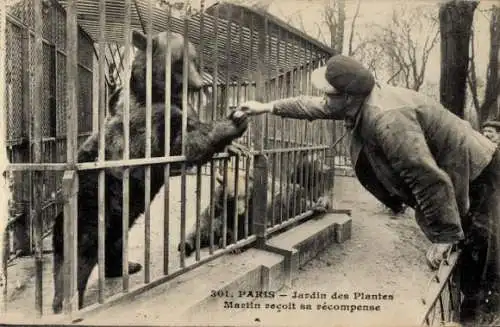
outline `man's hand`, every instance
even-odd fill
[[[431,245],[427,251],[426,256],[428,266],[433,270],[437,270],[441,264],[442,261],[447,260],[450,254],[453,249],[453,243],[437,243]]]
[[[258,115],[266,113],[271,113],[273,108],[272,104],[270,103],[264,103],[256,101],[248,101],[246,102],[241,104],[238,109],[245,113],[249,115]]]

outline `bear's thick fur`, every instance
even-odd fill
[[[164,135],[165,131],[164,121],[166,112],[164,104],[165,70],[165,59],[166,47],[169,42],[172,46],[172,89],[170,122],[171,126],[170,155],[181,155],[182,121],[181,97],[184,38],[177,34],[168,35],[164,32],[153,36],[153,56],[151,152],[152,157],[162,157],[165,153]],[[98,171],[88,170],[79,173],[78,205],[78,291],[79,309],[83,306],[84,292],[91,272],[97,263],[98,237]],[[205,163],[211,157],[244,133],[247,127],[246,115],[231,115],[226,119],[208,123],[203,123],[193,114],[194,110],[188,109],[185,154],[188,166]],[[106,276],[121,276],[122,268],[122,167],[105,170],[105,222],[106,226],[105,265]],[[130,158],[144,158],[146,139],[145,130],[146,116],[145,111],[146,73],[146,37],[138,32],[133,32],[133,44],[138,50],[133,62],[130,84]],[[105,152],[106,160],[122,160],[124,143],[122,114],[124,94],[119,88],[112,98],[112,114],[106,118],[105,129],[106,148]],[[63,212],[56,217],[53,231],[55,295],[53,301],[53,312],[58,313],[62,310],[64,270],[63,265],[64,256],[63,247]],[[145,209],[145,199],[144,167],[135,167],[130,169],[130,177],[129,192],[130,228]],[[88,138],[79,149],[77,162],[92,162],[97,160],[99,135],[95,134]],[[193,45],[189,42],[189,69],[188,84],[190,90],[199,90],[202,85],[202,79],[198,69],[196,52]],[[151,199],[153,199],[165,182],[163,165],[153,165],[151,169]],[[171,176],[178,175],[180,171],[180,163],[172,163],[171,168]],[[134,273],[140,270],[140,265],[129,263],[129,273]]]

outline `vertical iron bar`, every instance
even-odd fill
[[[210,207],[209,228],[210,232],[209,239],[209,254],[212,255],[214,250],[214,235],[213,230],[214,230],[215,208],[215,164],[214,160],[211,160],[210,169]]]
[[[307,78],[306,76],[307,84],[307,93],[312,96],[312,86],[311,75],[314,68],[312,51],[313,45],[310,43],[308,43],[308,51]],[[323,186],[325,183],[323,174],[316,174],[315,184],[316,190],[317,188],[316,194],[316,198],[324,194]],[[318,140],[318,144],[324,145],[323,138],[323,130],[324,122],[320,120],[317,133]],[[323,172],[324,170],[323,166],[325,158],[324,154],[324,150],[320,150],[316,153],[318,153],[318,163],[322,166],[318,167],[319,171]]]
[[[238,49],[240,49],[239,54],[238,63],[238,67],[239,67],[243,70],[246,68],[243,65],[243,24],[245,16],[244,15],[245,10],[241,10],[240,12],[238,36],[239,40],[238,45]],[[240,73],[236,75],[238,76],[237,84],[237,106],[239,106],[241,102],[241,92],[242,82],[243,84],[242,75],[244,75]]]
[[[265,244],[267,224],[267,208],[268,200],[267,196],[268,182],[268,160],[266,156],[260,153],[264,149],[263,130],[266,117],[256,117],[254,121],[255,125],[253,139],[254,143],[254,147],[259,153],[255,158],[254,177],[255,175],[254,187],[253,206],[254,228],[257,239],[257,247],[261,247]],[[266,51],[267,45],[266,38],[268,34],[268,19],[264,18],[264,22],[263,30],[259,28],[258,58],[257,81],[256,85],[257,101],[263,101],[265,97],[261,96],[265,93],[265,74],[263,70],[268,67],[266,55]],[[251,20],[253,20],[255,15],[253,13]]]
[[[77,208],[78,176],[77,171],[66,171],[63,177],[63,185],[67,202],[64,206],[64,272],[66,277],[64,281],[63,311],[69,315],[78,308],[77,295],[78,236],[78,212]],[[68,2],[66,10],[66,50],[67,54],[66,67],[66,77],[67,88],[66,99],[66,106],[67,136],[66,140],[67,152],[67,163],[73,166],[77,161],[77,151],[78,145],[77,141],[78,131],[78,100],[77,96],[78,82],[78,35],[76,1],[72,0]]]
[[[231,7],[228,7],[226,11],[226,18],[227,22],[226,37],[225,58],[226,62],[225,83],[225,100],[224,98],[225,106],[225,114],[227,115],[229,112],[229,98],[230,78],[232,69],[230,64],[232,64],[230,59],[231,57],[232,23],[232,12]]]
[[[445,322],[445,315],[444,308],[443,297],[443,293],[441,292],[439,296],[439,302],[440,310],[441,322]]]
[[[454,305],[454,297],[452,288],[451,279],[449,278],[447,282],[447,286],[450,298],[449,304],[448,317],[448,321],[452,321],[453,317]]]
[[[32,44],[32,36],[29,28],[23,28],[22,35],[22,54],[24,62],[28,69],[23,69],[22,78],[22,95],[23,111],[26,117],[30,117],[30,119],[22,126],[28,130],[29,142],[32,142],[33,124],[31,120],[32,119],[33,87],[33,68],[30,60],[34,52]],[[33,193],[30,189],[27,195],[27,199],[29,203],[25,208],[30,211],[26,221],[29,247],[29,251],[33,252],[33,223],[32,219],[33,201]],[[27,17],[30,12],[30,4],[28,1],[24,1],[22,8],[23,16],[23,22],[27,23]],[[33,177],[33,172],[27,172],[21,175],[27,175],[27,183],[29,186],[34,185]],[[28,161],[33,163],[33,150],[31,145],[28,151]]]
[[[196,184],[196,228],[196,243],[195,247],[196,251],[195,256],[196,261],[200,260],[201,235],[200,232],[201,227],[200,220],[201,210],[202,182],[201,177],[202,165],[197,165]],[[200,38],[198,52],[199,59],[200,69],[201,74],[204,74],[204,21],[205,17],[204,16],[205,0],[201,0],[200,7],[200,29],[199,34]],[[202,92],[198,92],[199,103],[199,107],[198,116],[200,117],[202,109]]]
[[[182,76],[183,74],[182,93],[182,155],[186,156],[186,141],[188,108],[188,85],[189,45],[188,30],[190,11],[190,5],[188,1],[186,4],[186,10],[183,21],[183,34],[184,38],[183,53],[183,69]],[[186,162],[184,161],[181,165],[181,239],[181,243],[184,244],[186,235],[186,168]],[[181,268],[185,268],[185,255],[184,251],[181,251],[181,257],[180,264]]]
[[[202,169],[201,171],[202,166],[198,165],[197,167],[196,176],[196,231],[195,229],[196,235],[196,242],[195,247],[196,251],[195,255],[196,261],[200,260],[201,235],[201,203],[202,181]]]
[[[267,74],[266,78],[267,82],[266,97],[266,101],[269,102],[273,100],[272,93],[273,88],[271,83],[273,72],[271,68],[272,60],[272,48],[273,50],[272,41],[272,29],[268,26],[266,37],[267,35],[266,45],[267,47],[265,56],[267,57],[266,62],[266,67]],[[275,184],[276,162],[277,154],[272,154],[270,155],[272,167],[271,168],[271,200],[270,198],[271,204],[270,206],[271,210],[270,215],[271,221],[271,225],[274,226],[275,222],[275,211],[274,209],[276,200],[275,191]],[[266,115],[266,139],[267,143],[266,148],[269,148],[271,143],[274,149],[275,146],[276,138],[276,117],[270,115]],[[270,119],[274,127],[272,132],[273,138],[272,144],[270,141],[270,135],[269,128],[271,124]],[[270,26],[272,26],[275,28],[280,28],[274,24]]]
[[[146,121],[145,132],[146,136],[145,153],[145,158],[151,158],[151,133],[152,111],[152,50],[153,42],[152,38],[153,28],[152,24],[153,10],[153,0],[148,0],[148,9],[146,33],[147,37],[146,58]],[[144,205],[145,233],[144,262],[145,266],[144,273],[144,283],[148,284],[150,281],[150,271],[151,231],[150,200],[151,202],[151,166],[147,164],[144,168],[144,179]]]
[[[280,52],[281,32],[282,28],[277,25],[276,40],[276,57],[275,80],[275,99],[281,99],[280,84]],[[283,153],[281,152],[275,155],[274,159],[276,163],[273,167],[273,184],[277,183],[276,182],[276,175],[280,176],[277,179],[279,183],[279,192],[277,192],[282,200],[282,188],[283,182],[280,177],[282,173],[283,167]],[[275,117],[274,148],[279,148],[283,147],[282,143],[283,135],[283,130],[282,128],[279,134],[280,136],[280,142],[277,141],[278,135],[277,131],[280,124],[283,128],[282,119]],[[282,211],[283,205],[281,200],[280,202],[279,208],[275,211],[278,216],[281,223],[282,217]],[[277,217],[274,217],[273,222],[273,226],[277,223],[276,221]]]
[[[290,65],[290,52],[289,47],[290,37],[288,31],[284,31],[284,44],[285,48],[284,61],[286,65],[284,69],[283,81],[284,85],[284,91],[285,97],[292,97],[291,86],[291,73],[289,69]],[[285,220],[290,219],[290,207],[292,207],[289,200],[290,196],[290,183],[288,182],[290,179],[290,171],[289,167],[292,167],[292,173],[295,168],[293,160],[291,162],[291,155],[290,151],[286,151],[285,156],[285,162],[287,166],[284,170],[284,180],[286,181],[285,194],[286,203]],[[291,144],[290,145],[292,131],[291,130],[291,121],[288,119],[283,119],[283,125],[282,131],[286,131],[283,138],[284,142],[283,147],[290,148]],[[290,79],[287,79],[289,75]]]
[[[300,73],[301,81],[302,94],[307,94],[307,41],[302,40],[301,44],[303,52],[301,56],[301,75]],[[316,140],[313,136],[316,134],[317,124],[317,120],[312,122],[306,122],[305,125],[309,125],[309,127],[311,138],[309,139],[308,146],[317,145]],[[310,189],[312,194],[316,185],[313,181],[314,170],[311,170],[309,163],[311,162],[308,157],[307,161],[307,167],[309,167],[309,177],[306,183]],[[314,157],[314,150],[309,150],[308,153],[311,157]]]
[[[239,184],[240,180],[239,175],[239,166],[240,160],[239,156],[236,156],[235,159],[234,171],[235,177],[234,183],[235,193],[234,195],[236,203],[233,214],[234,216],[234,221],[233,228],[234,226],[233,235],[233,240],[236,244],[237,240],[241,237],[238,234],[238,222],[239,224],[238,215],[238,206],[239,200],[238,202],[239,194]]]
[[[252,189],[250,187],[250,179],[253,179],[253,171],[251,165],[253,165],[253,157],[249,156],[246,158],[245,173],[245,208],[246,206],[244,221],[244,237],[247,238],[254,231],[253,226],[249,226],[249,218],[252,213],[250,211],[250,200]],[[243,81],[241,77],[243,75],[238,73],[238,105],[241,104],[241,88],[244,82],[243,90],[244,96],[244,102],[249,100],[248,92],[249,88],[249,82],[251,82],[252,78],[250,74],[246,74],[248,80]],[[253,24],[251,20],[249,30],[249,35],[250,39],[249,44],[249,59],[247,67],[243,67],[243,50],[240,51],[239,60],[239,64],[242,69],[251,70],[252,49],[253,43]],[[245,10],[240,10],[239,31],[239,49],[243,49],[243,23],[245,20]],[[247,145],[251,144],[250,131],[247,131],[246,136]]]
[[[232,63],[230,59],[231,55],[230,56],[232,37],[231,39],[232,21],[232,11],[230,6],[226,10],[226,26],[225,47],[225,51],[224,55],[225,59],[225,67],[224,86],[223,99],[220,100],[224,102],[224,116],[227,116],[229,112],[230,88],[230,81],[231,65]],[[226,214],[222,220],[227,221],[227,193],[224,201],[225,209],[224,209]],[[234,161],[230,158],[223,161],[224,169],[226,169],[229,160]],[[237,157],[234,157],[234,160],[237,160]],[[233,167],[235,165],[230,165]],[[223,181],[226,183],[226,180]],[[226,185],[223,186],[226,188]]]
[[[301,40],[300,44],[302,49],[302,54],[300,55],[301,61],[300,67],[301,71],[300,77],[301,79],[301,94],[307,94],[307,80],[306,76],[307,62],[307,44],[305,40]],[[311,169],[310,160],[314,155],[314,151],[310,149],[306,152],[306,161],[307,173],[306,177],[305,184],[309,189],[311,195],[311,199],[313,199],[314,185],[312,182],[313,180],[313,170]],[[304,125],[309,127],[309,133],[304,132],[306,136],[306,145],[309,149],[313,144],[314,146],[316,141],[314,138],[316,125],[317,120],[312,122],[304,122]],[[306,209],[302,207],[301,212]]]
[[[99,148],[98,161],[101,162],[105,160],[105,113],[107,112],[106,107],[106,83],[105,68],[106,62],[105,53],[106,37],[105,33],[106,19],[106,0],[99,0],[99,27],[100,31],[99,36],[99,101]],[[98,277],[99,275],[98,299],[99,303],[104,303],[105,253],[105,200],[105,173],[104,169],[99,169],[98,194],[99,201],[98,208]]]
[[[246,86],[246,93],[247,91],[246,101],[251,100],[255,100],[254,92],[252,92],[255,81],[255,77],[253,73],[256,67],[253,66],[255,58],[254,52],[255,40],[254,42],[255,34],[255,26],[252,14],[246,18],[250,20],[249,24],[250,34],[249,54],[248,67],[248,72],[249,80]],[[252,145],[253,133],[253,124],[249,124],[249,128],[247,129],[247,133],[248,139],[247,137],[249,147],[253,146]],[[252,159],[252,165],[253,163],[253,158]]]
[[[289,168],[289,164],[287,160],[287,152],[280,152],[280,191],[279,191],[281,198],[283,198],[286,190],[289,183],[286,178],[286,174]],[[280,117],[280,148],[286,148],[285,141],[285,126],[286,120]],[[285,89],[286,91],[285,75],[281,73],[281,82],[280,97],[282,98],[286,97]],[[286,207],[282,204],[280,207],[280,219],[279,221],[280,225],[283,221],[285,215],[286,217]]]
[[[7,285],[8,281],[7,268],[7,264],[9,253],[9,249],[8,230],[7,226],[9,217],[8,206],[2,208],[3,212],[0,216],[0,240],[1,238],[0,247],[4,250],[0,252],[0,287],[1,291],[0,298],[0,312],[7,313],[7,295],[8,289]],[[0,85],[6,85],[6,53],[7,49],[6,34],[6,2],[2,1],[0,4]],[[3,110],[0,119],[0,151],[2,151],[2,159],[7,157],[6,149],[4,146],[7,139],[8,118],[8,114],[7,110]],[[7,108],[5,98],[6,100],[6,91],[5,87],[0,87],[0,108]],[[11,199],[12,195],[10,191],[8,196],[3,198],[4,203],[8,203]],[[13,178],[12,173],[8,172],[7,178]],[[9,164],[6,160],[5,164]]]
[[[123,113],[123,124],[124,142],[123,159],[127,161],[130,157],[130,83],[129,83],[131,71],[131,29],[131,0],[125,0],[124,27],[124,53],[125,67],[122,66],[124,71],[124,76],[122,85],[124,94]],[[128,167],[124,167],[122,185],[122,203],[123,207],[122,216],[122,289],[124,293],[129,291],[128,251],[128,232],[130,208],[130,193],[129,195],[130,170]]]
[[[223,189],[223,211],[222,224],[223,222],[222,231],[222,248],[226,248],[227,244],[227,228],[228,214],[227,209],[228,191],[227,187],[228,181],[228,159],[223,159],[223,181],[222,185]]]
[[[297,52],[295,47],[296,37],[292,36],[291,40],[292,52],[292,67],[290,72],[291,76],[290,78],[291,82],[292,96],[297,96],[297,81],[296,83],[297,75],[294,69],[297,69],[298,63],[296,56]],[[300,142],[300,131],[299,127],[303,121],[294,120],[292,121],[293,127],[293,133],[294,147],[298,146]],[[301,154],[300,150],[298,151],[292,151],[292,162],[296,165],[298,161],[300,166],[302,162]],[[293,213],[292,215],[293,217],[297,215],[297,205],[296,201],[292,201],[293,207],[292,211]],[[297,186],[295,182],[292,186],[292,195],[291,199],[294,199],[297,191]],[[301,172],[301,185],[302,181],[303,172]]]
[[[165,97],[164,101],[165,105],[165,113],[164,117],[165,133],[164,137],[165,151],[165,156],[170,156],[171,132],[171,72],[172,71],[171,64],[171,54],[172,50],[171,46],[171,42],[168,42],[166,50],[165,61]],[[164,167],[164,228],[163,251],[164,255],[163,268],[164,275],[169,275],[169,261],[170,257],[169,253],[170,227],[170,203],[169,199],[170,193],[170,170],[171,166],[167,163]],[[169,40],[171,38],[172,10],[170,3],[168,5],[168,20],[166,32]],[[181,244],[181,252],[184,251],[184,244]]]
[[[218,83],[218,48],[219,36],[218,38],[219,30],[219,10],[218,5],[215,9],[213,16],[214,24],[215,28],[214,35],[214,39],[212,57],[213,66],[212,95],[212,120],[216,120],[217,105]],[[211,165],[215,164],[214,161],[211,161]]]
[[[246,180],[245,189],[245,205],[246,211],[245,209],[244,230],[244,237],[245,239],[249,236],[250,228],[249,224],[250,206],[250,185],[251,184],[250,179],[253,179],[253,176],[251,176],[251,167],[252,159],[250,156],[246,157],[245,174],[245,182]]]
[[[307,164],[307,160],[310,153],[309,148],[308,135],[307,131],[313,127],[312,124],[304,120],[299,123],[301,128],[299,132],[301,139],[301,146],[305,147],[304,151],[299,151],[300,164],[303,169],[303,175],[302,184],[304,187],[306,201],[307,201],[309,190],[308,184],[309,170]],[[298,57],[296,66],[297,72],[297,77],[298,91],[301,95],[304,93],[303,84],[303,66],[301,50],[302,46],[302,40],[298,40],[297,47],[297,57]],[[298,204],[298,213],[302,213],[304,210],[304,201],[300,201]]]
[[[42,117],[43,103],[42,99],[43,89],[43,47],[42,32],[43,28],[42,15],[42,3],[35,0],[34,5],[35,26],[34,71],[33,107],[34,111],[33,124],[33,132],[34,136],[33,145],[33,163],[42,163]],[[35,302],[37,314],[40,318],[43,313],[43,296],[42,292],[43,282],[43,246],[42,231],[41,200],[43,192],[42,188],[43,178],[41,171],[35,171],[32,187],[33,195],[33,220],[36,276],[35,279]]]
[[[204,13],[205,9],[205,0],[201,0],[200,7],[200,14],[199,37],[198,53],[200,70],[203,78],[204,70],[204,39],[205,35],[204,31],[205,31],[204,27],[205,23],[205,17]],[[198,93],[199,104],[198,111],[198,117],[200,117],[202,109],[202,100],[203,88],[202,90],[202,91]],[[205,86],[202,87],[204,88]]]
[[[216,120],[218,93],[218,44],[219,22],[219,9],[220,8],[216,7],[213,16],[213,21],[215,29],[214,34],[214,40],[212,52],[213,73],[212,80],[212,120]],[[215,216],[215,171],[215,167],[216,163],[214,160],[210,160],[210,189],[211,193],[210,198],[210,217],[209,221],[210,229],[210,240],[209,255],[213,254],[214,248],[214,238],[213,227]]]

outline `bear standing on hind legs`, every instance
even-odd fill
[[[182,111],[181,107],[183,55],[184,38],[178,34],[162,32],[153,37],[152,71],[152,110],[151,151],[152,157],[163,157],[165,149],[164,138],[165,134],[164,117],[166,110],[164,105],[165,71],[165,59],[167,44],[171,44],[172,54],[171,97],[170,120],[171,126],[170,155],[181,155]],[[79,308],[83,307],[84,292],[91,272],[97,263],[98,237],[98,170],[87,170],[79,173],[78,208],[78,242],[77,283]],[[246,115],[230,115],[227,119],[202,124],[188,107],[185,153],[188,166],[206,163],[215,153],[223,151],[226,146],[245,132],[247,127]],[[106,277],[122,276],[122,181],[121,168],[110,168],[105,171],[105,263]],[[130,158],[141,158],[145,157],[145,124],[146,120],[145,107],[146,83],[146,36],[138,32],[133,32],[133,44],[138,50],[133,62],[130,83]],[[113,97],[112,115],[107,117],[104,130],[106,142],[106,160],[122,160],[124,142],[123,129],[123,101],[125,94],[119,89]],[[62,309],[64,272],[63,229],[64,216],[62,212],[56,217],[53,232],[54,262],[54,283],[55,293],[52,306],[54,313],[59,313]],[[130,214],[128,229],[145,210],[145,198],[144,167],[132,167],[130,171],[129,191],[131,195],[129,206]],[[201,89],[202,80],[197,63],[197,55],[193,45],[189,42],[188,87],[191,91]],[[92,162],[98,159],[98,135],[94,134],[87,139],[78,151],[78,162]],[[164,184],[164,165],[152,165],[151,170],[151,200]],[[142,267],[137,263],[129,263],[129,275],[138,272]],[[180,164],[171,163],[171,176],[180,175]]]

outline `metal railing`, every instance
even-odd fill
[[[420,318],[419,324],[422,326],[442,326],[447,323],[457,322],[459,317],[459,313],[461,301],[461,295],[459,285],[457,263],[460,253],[460,251],[450,253],[448,258],[441,263],[438,270],[430,280],[427,289],[427,295],[421,300],[424,307],[423,314]]]

